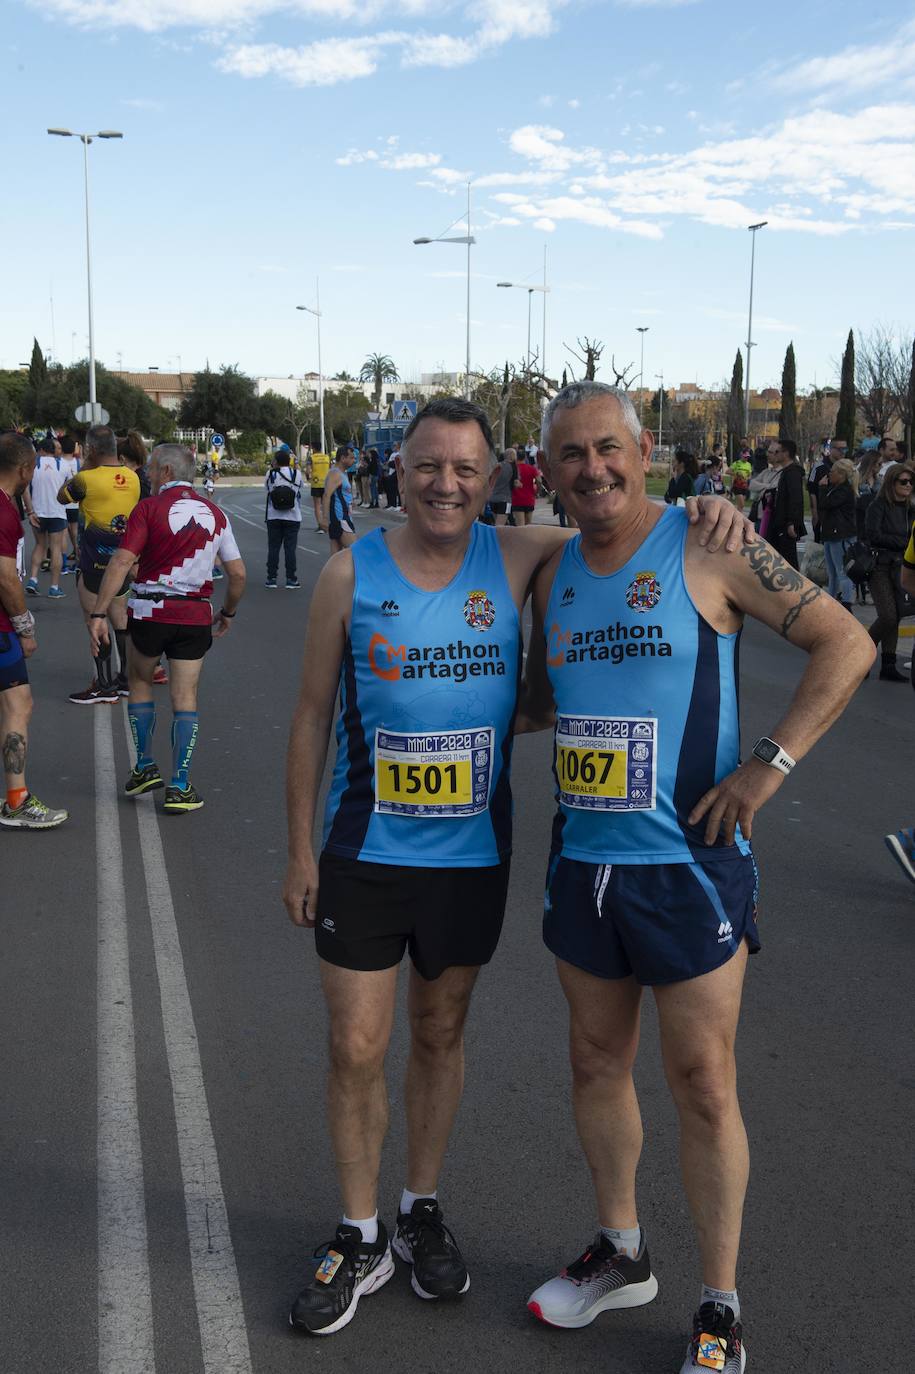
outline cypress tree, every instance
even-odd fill
[[[835,428],[835,437],[846,441],[848,453],[853,452],[855,441],[856,415],[855,368],[855,354],[853,329],[849,331],[846,347],[842,359],[839,406]]]
[[[779,439],[797,440],[796,370],[796,362],[792,340],[787,347],[783,368],[781,391],[781,413],[779,427]]]
[[[907,414],[905,418],[905,433],[908,459],[911,463],[915,446],[915,340],[913,340],[912,356],[909,377]]]
[[[38,340],[34,338],[28,373],[29,386],[37,390],[46,382],[48,375],[48,368]]]
[[[744,423],[743,370],[742,355],[739,348],[736,353],[731,382],[727,413],[727,440],[728,458],[731,462],[736,457]]]

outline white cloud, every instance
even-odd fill
[[[422,169],[436,166],[441,160],[441,155],[433,153],[401,153],[384,159],[381,165],[390,170],[398,171]]]
[[[450,68],[466,65],[476,60],[480,55],[478,45],[469,39],[445,34],[433,35],[420,35],[408,37],[405,43],[401,61],[404,68],[430,66]]]
[[[850,46],[831,56],[814,58],[795,64],[775,77],[777,86],[802,94],[814,91],[832,91],[841,96],[861,92],[887,91],[892,83],[911,90],[915,84],[915,20],[910,20],[884,43]]]
[[[554,220],[548,217],[543,216],[534,221],[534,228],[544,232],[554,232],[557,226]]]
[[[216,64],[220,70],[249,79],[275,75],[297,86],[328,86],[370,75],[377,70],[380,53],[383,48],[399,41],[401,36],[396,34],[379,34],[365,38],[332,38],[295,48],[272,44],[245,44],[228,48]]]
[[[576,110],[580,108],[581,102],[579,99],[573,99],[568,100],[567,104],[570,109]]]
[[[373,150],[362,151],[355,149],[351,149],[343,156],[339,157],[335,160],[337,165],[344,166],[356,165],[368,161],[378,160],[378,153]]]

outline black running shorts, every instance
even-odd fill
[[[420,976],[432,981],[451,966],[478,966],[490,962],[500,937],[508,888],[510,860],[495,866],[437,868],[390,865],[353,860],[325,851],[319,860],[319,886],[315,940],[318,956],[334,965],[360,971],[382,970],[399,965],[406,948]]]
[[[130,616],[128,624],[131,640],[139,654],[156,660],[163,654],[170,660],[197,660],[203,658],[213,643],[211,625],[172,624],[147,620],[137,620]]]
[[[79,568],[79,577],[88,592],[98,595],[107,567],[100,568],[93,566],[91,568]],[[116,593],[116,599],[126,595],[130,589],[132,580],[130,574]]]

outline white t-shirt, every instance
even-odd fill
[[[58,457],[41,453],[37,458],[34,472],[30,486],[32,504],[36,517],[48,519],[66,519],[66,507],[57,501],[57,494],[63,483],[77,474],[77,460],[72,457]]]
[[[282,520],[301,523],[301,499],[303,487],[301,473],[288,467],[270,470],[265,480],[265,487],[268,493],[266,519],[271,520]],[[293,486],[295,494],[294,504],[288,509],[276,509],[269,497],[269,493],[274,485],[281,486]]]

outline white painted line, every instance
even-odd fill
[[[154,800],[150,797],[137,799],[137,819],[159,985],[166,1049],[171,1081],[186,1212],[191,1265],[205,1374],[253,1374],[238,1276],[205,1087],[196,1030]],[[129,749],[132,743],[125,709],[123,716]]]
[[[97,1112],[98,1374],[155,1374],[155,1362],[142,1155],[137,1100],[134,1026],[129,965],[129,950],[111,713],[96,707],[94,729],[96,809],[97,906]]]

